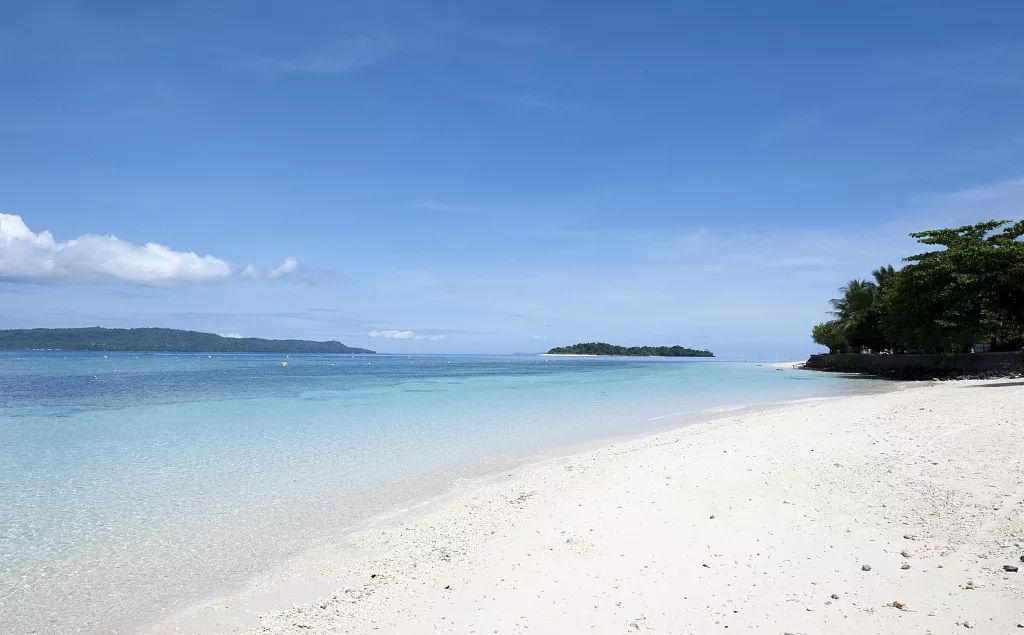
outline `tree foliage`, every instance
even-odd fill
[[[555,354],[600,355],[635,356],[691,357],[714,357],[710,351],[692,349],[680,346],[660,346],[654,347],[648,346],[626,347],[599,342],[580,343],[569,346],[552,348],[548,353]]]
[[[303,340],[271,340],[255,338],[230,338],[208,333],[160,328],[112,329],[97,327],[84,328],[31,329],[19,330],[0,330],[0,350],[123,351],[224,352],[334,353],[373,353],[369,350],[350,347],[336,341],[319,342]]]
[[[817,325],[812,332],[813,340],[836,352],[884,351],[961,352],[968,350],[972,344],[989,343],[994,350],[1019,348],[1024,339],[1024,223],[993,220],[963,227],[925,231],[910,234],[922,244],[939,248],[904,258],[906,266],[899,270],[887,265],[873,272],[874,281],[853,280],[841,289],[842,296],[831,301],[836,320]]]
[[[849,352],[849,345],[843,331],[843,327],[840,320],[833,320],[815,325],[812,330],[812,337],[813,341],[828,348],[830,353],[842,353]]]

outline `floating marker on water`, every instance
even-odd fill
[[[281,361],[279,365],[283,368],[287,367],[288,363],[288,362],[285,361]]]

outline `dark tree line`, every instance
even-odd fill
[[[326,353],[373,353],[365,349],[349,347],[337,341],[318,342],[303,340],[271,340],[255,338],[230,338],[208,333],[162,328],[112,329],[97,327],[76,328],[0,330],[0,350],[40,350],[93,351],[208,352]]]
[[[627,347],[598,342],[580,343],[569,346],[552,348],[548,353],[553,354],[615,355],[620,356],[651,356],[674,357],[714,357],[710,351],[692,349],[680,346],[647,346]]]
[[[852,280],[841,288],[842,296],[831,301],[835,319],[813,326],[812,335],[814,342],[828,347],[831,352],[909,352],[954,353],[969,351],[974,344],[986,343],[994,350],[1018,350],[1024,342],[1024,222],[994,220],[956,228],[932,230],[910,234],[920,242],[938,249],[903,258],[905,266],[898,270],[888,266],[875,270],[870,280]]]

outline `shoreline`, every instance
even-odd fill
[[[947,393],[971,386],[973,382],[951,382],[947,384],[912,385],[887,392],[800,402],[737,414],[727,411],[698,423],[636,438],[606,441],[598,447],[522,464],[500,473],[454,485],[447,493],[407,508],[310,551],[281,570],[253,580],[244,590],[173,615],[152,627],[153,632],[248,632],[260,625],[264,632],[311,632],[300,626],[288,625],[300,615],[318,632],[344,632],[350,623],[368,627],[386,619],[389,612],[369,598],[373,590],[388,584],[389,595],[416,592],[424,571],[434,575],[454,566],[454,554],[487,554],[496,547],[488,534],[467,537],[467,529],[480,523],[481,514],[498,528],[509,523],[509,516],[539,499],[560,509],[566,506],[556,493],[563,488],[570,465],[607,460],[618,453],[641,452],[670,439],[673,444],[686,440],[708,441],[709,436],[721,435],[723,429],[750,435],[753,431],[743,424],[773,421],[775,426],[785,428],[785,421],[825,409],[849,412],[859,406],[879,406],[878,401],[926,400],[923,391]],[[422,622],[391,622],[386,630],[414,632],[427,626]],[[329,599],[301,610],[288,607],[316,601],[320,596]],[[1024,390],[1011,384],[1003,389],[1019,398]],[[509,548],[519,543],[505,537],[500,545]],[[565,568],[551,565],[548,575],[555,576]],[[587,517],[568,510],[575,521],[588,521]],[[574,483],[590,492],[595,483]],[[625,498],[622,507],[636,505],[636,501]],[[416,561],[431,566],[415,571]],[[746,441],[764,441],[757,433]],[[422,618],[436,607],[423,607]],[[480,571],[469,566],[466,571],[479,576]],[[625,468],[611,460],[613,471]],[[600,484],[602,491],[613,486],[607,482]],[[446,594],[442,592],[436,602],[444,602]],[[509,501],[495,507],[494,500]],[[340,609],[345,619],[337,622]],[[718,493],[729,496],[729,489]],[[499,558],[498,565],[509,564]],[[438,553],[447,554],[438,561]],[[368,574],[378,570],[391,572]]]
[[[311,570],[310,562],[328,560],[342,561],[354,557],[350,543],[355,536],[384,527],[396,527],[436,512],[479,489],[512,482],[524,473],[624,444],[643,441],[657,436],[712,424],[722,420],[762,415],[808,404],[834,401],[901,390],[914,384],[894,381],[877,384],[876,388],[851,395],[836,395],[727,405],[661,415],[645,419],[643,423],[664,422],[636,433],[612,435],[506,458],[503,462],[467,472],[427,497],[397,501],[392,509],[339,527],[335,538],[312,544],[299,554],[250,579],[241,587],[232,588],[169,614],[137,625],[145,632],[169,633],[222,631],[246,633],[255,628],[259,615],[270,610],[281,610],[295,604],[311,601],[311,594],[325,594],[337,590],[331,581],[310,582],[306,576],[297,581],[294,575]],[[795,369],[798,361],[772,365],[781,370]],[[327,575],[336,580],[337,572]]]
[[[665,422],[641,432],[607,436],[506,458],[502,464],[479,468],[465,473],[425,498],[415,498],[396,501],[392,509],[339,527],[335,538],[310,545],[299,554],[246,581],[241,587],[227,589],[183,609],[136,626],[147,632],[173,633],[186,632],[200,633],[225,628],[225,621],[231,632],[247,632],[256,625],[254,610],[265,612],[267,607],[286,608],[278,605],[280,598],[291,598],[292,603],[309,601],[310,592],[319,589],[323,594],[335,590],[330,583],[295,582],[290,579],[295,573],[309,569],[308,561],[325,558],[324,553],[347,552],[347,541],[363,532],[412,521],[480,488],[508,482],[527,470],[540,468],[620,444],[639,441],[653,436],[713,423],[722,419],[772,412],[807,403],[846,399],[851,395],[831,395],[787,400],[735,404],[660,415],[642,420],[648,424],[656,420]],[[209,614],[212,608],[226,603],[240,603],[244,608],[239,614],[238,607],[221,609],[229,618],[219,614],[214,624],[209,621]],[[905,383],[889,382],[879,391],[865,391],[857,396],[900,390]],[[782,368],[790,369],[792,363],[786,362]]]

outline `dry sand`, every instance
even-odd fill
[[[348,633],[700,633],[756,630],[769,633],[1024,633],[1024,573],[1004,571],[1004,565],[1024,567],[1024,381],[968,381],[921,384],[891,393],[810,402],[717,420],[519,469],[500,479],[477,485],[403,519],[349,535],[238,593],[170,618],[153,630],[171,632]]]

